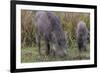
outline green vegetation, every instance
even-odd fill
[[[80,54],[77,48],[77,47],[72,48],[68,48],[67,51],[67,56],[63,57],[64,58],[53,56],[48,56],[44,55],[44,54],[40,56],[38,50],[38,48],[37,47],[23,48],[21,50],[21,61],[24,63],[39,62],[50,61],[58,61],[71,60],[81,60],[86,59],[84,60],[89,59],[90,59],[90,52],[89,54],[90,50],[90,47],[88,43],[87,50],[88,51],[84,51],[81,53]]]

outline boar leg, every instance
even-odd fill
[[[45,39],[46,49],[46,55],[49,55],[50,53],[50,47],[49,40],[47,39]]]
[[[39,49],[39,53],[41,56],[41,39],[40,35],[36,34],[36,39],[37,45]]]

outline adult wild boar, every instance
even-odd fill
[[[66,42],[65,35],[62,27],[61,24],[59,17],[54,14],[53,12],[45,11],[37,11],[36,14],[35,18],[36,20],[35,26],[36,28],[36,33],[37,39],[36,37],[39,49],[39,53],[41,54],[41,37],[43,37],[45,42],[46,48],[46,54],[49,55],[52,53],[53,55],[57,56],[61,56],[61,57],[66,55],[66,51],[67,47]]]
[[[80,52],[83,50],[86,50],[87,43],[88,33],[89,32],[87,28],[85,23],[82,21],[80,21],[77,26],[76,36],[77,40],[78,47]]]

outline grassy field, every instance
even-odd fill
[[[37,47],[33,47],[21,48],[21,62],[25,63],[38,62],[52,61],[61,61],[74,60],[85,60],[90,59],[90,47],[88,43],[87,48],[87,50],[82,52],[82,53],[79,53],[78,48],[75,46],[71,47],[67,49],[67,56],[63,57],[64,58],[51,56],[42,55],[40,56],[38,52],[38,48]],[[80,56],[78,55],[80,54]]]

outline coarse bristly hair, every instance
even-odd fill
[[[87,42],[88,34],[88,30],[85,23],[86,22],[80,21],[77,26],[76,35],[78,45],[79,49],[80,50],[84,49],[82,48],[86,49]]]

